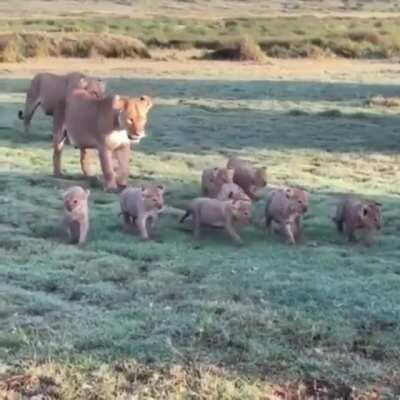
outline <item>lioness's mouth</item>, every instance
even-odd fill
[[[141,133],[135,134],[137,133],[133,134],[132,133],[128,134],[128,136],[129,140],[134,143],[139,143],[142,138],[146,136],[147,135],[143,132],[139,132]]]

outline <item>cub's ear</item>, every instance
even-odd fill
[[[166,188],[165,185],[161,184],[157,185],[157,187],[161,192],[165,192]]]
[[[142,184],[141,186],[141,190],[143,194],[147,194],[148,190],[146,185]]]
[[[85,189],[87,199],[89,197],[91,193],[89,189]]]
[[[258,175],[259,173],[259,176],[264,177],[265,177],[267,172],[267,168],[265,166],[263,167],[259,167],[257,170]]]
[[[374,201],[375,206],[380,207],[382,207],[382,203]]]
[[[231,168],[227,168],[226,172],[227,178],[229,181],[233,182],[234,174],[235,174],[235,170]]]
[[[80,77],[79,84],[79,88],[84,89],[86,89],[89,85],[89,83],[87,79],[83,77],[81,79]]]
[[[365,218],[363,217],[367,216],[368,212],[368,207],[367,205],[363,205],[360,210],[359,212],[359,216],[362,218]]]
[[[289,199],[293,197],[293,192],[292,188],[287,187],[286,189],[285,187],[285,193],[287,198]]]
[[[122,110],[126,108],[128,103],[128,102],[126,98],[122,98],[118,95],[115,95],[113,99],[113,102],[112,107],[117,110]]]

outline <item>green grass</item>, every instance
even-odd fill
[[[169,47],[183,49],[195,47],[214,50],[229,47],[246,37],[258,42],[266,54],[272,57],[316,57],[333,55],[351,58],[390,58],[400,55],[400,30],[399,17],[387,18],[360,18],[299,16],[295,17],[211,19],[178,18],[174,17],[168,18],[140,19],[107,16],[109,17],[43,19],[11,19],[1,24],[0,32],[28,33],[33,32],[46,32],[60,42],[65,41],[65,34],[72,35],[75,41],[82,42],[83,48],[88,33],[121,35],[129,39],[136,38],[153,47]],[[33,47],[29,43],[30,38],[25,38],[28,48]],[[43,39],[39,50],[43,53]],[[77,49],[76,56],[83,56]],[[120,56],[121,51],[116,51],[116,57]],[[10,47],[13,56],[15,46]],[[51,48],[46,51],[51,53]]]
[[[400,353],[400,213],[398,115],[395,111],[364,107],[365,100],[374,95],[395,96],[396,86],[289,82],[247,82],[171,80],[109,80],[109,91],[124,94],[151,93],[157,100],[149,121],[149,137],[134,150],[132,185],[148,179],[167,184],[166,204],[181,207],[199,193],[199,176],[204,167],[224,164],[227,154],[236,154],[268,168],[270,184],[300,184],[311,191],[311,210],[305,219],[305,243],[291,248],[275,237],[266,237],[261,230],[262,200],[253,206],[257,223],[242,230],[245,246],[237,250],[220,232],[207,232],[198,243],[178,225],[178,216],[167,214],[161,217],[158,240],[145,243],[122,232],[117,197],[92,186],[90,239],[83,249],[66,244],[60,225],[62,214],[61,189],[76,183],[87,184],[79,172],[79,152],[69,147],[63,157],[66,180],[51,177],[50,120],[39,113],[35,116],[31,135],[24,139],[17,116],[28,81],[0,80],[0,319],[0,357],[12,370],[21,371],[20,360],[33,364],[32,373],[61,381],[55,390],[62,391],[63,384],[82,391],[81,380],[100,391],[114,387],[123,394],[139,388],[159,398],[161,392],[179,399],[177,378],[185,393],[209,393],[209,398],[261,399],[263,385],[305,382],[306,386],[320,385],[336,395],[344,388],[365,392],[375,386],[383,394],[397,395]],[[384,228],[374,248],[349,244],[337,234],[328,217],[340,192],[359,193],[382,201]],[[148,378],[134,378],[125,370],[146,371]],[[121,373],[120,360],[130,360],[127,367]],[[121,386],[121,374],[130,384]],[[103,391],[103,398],[115,398]],[[178,373],[169,372],[177,364]]]

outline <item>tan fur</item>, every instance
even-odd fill
[[[372,245],[374,241],[373,238],[375,232],[381,229],[381,213],[380,208],[381,204],[371,200],[364,200],[351,196],[347,196],[340,201],[337,207],[335,216],[333,219],[339,232],[344,232],[347,234],[349,241],[356,241],[358,233],[362,235],[367,245]]]
[[[201,183],[202,191],[202,195],[212,198],[216,198],[221,189],[222,185],[226,183],[233,183],[234,170],[226,168],[210,168],[203,171],[202,176]]]
[[[82,150],[97,149],[99,156],[104,179],[104,186],[107,191],[116,191],[127,185],[129,174],[129,163],[131,156],[130,143],[138,143],[145,135],[145,128],[148,113],[152,106],[152,101],[146,95],[139,98],[121,98],[117,96],[111,96],[100,99],[94,97],[84,90],[77,89],[66,99],[65,115],[55,116],[56,122],[54,129],[53,157],[54,175],[61,175],[61,155],[66,135],[72,144]],[[81,160],[82,168],[87,169],[88,162],[84,156]],[[117,160],[117,176],[113,164],[113,155]]]
[[[45,114],[50,116],[54,114],[56,108],[63,104],[68,94],[78,88],[87,90],[90,93],[98,97],[103,97],[105,92],[105,83],[99,79],[88,77],[80,73],[75,72],[64,75],[57,75],[50,73],[40,73],[35,75],[27,92],[24,112],[19,110],[19,118],[24,120],[24,124],[25,132],[28,133],[30,126],[31,120],[37,108],[40,106]]]
[[[226,183],[221,186],[221,187],[219,192],[216,198],[219,200],[226,200],[230,199],[237,200],[241,200],[249,202],[251,202],[250,198],[244,191],[241,187],[234,183]]]
[[[235,230],[233,225],[235,221],[247,223],[251,221],[251,204],[250,202],[230,200],[223,201],[204,197],[200,197],[193,200],[185,215],[181,218],[180,222],[184,222],[187,217],[192,216],[193,220],[193,234],[195,238],[199,238],[201,225],[216,226],[223,227],[228,235],[236,245],[242,245],[242,240]]]
[[[164,205],[163,195],[165,190],[164,185],[147,185],[139,188],[131,187],[124,189],[121,193],[120,197],[121,213],[124,219],[124,228],[129,230],[130,226],[134,223],[138,229],[142,239],[147,240],[149,239],[149,235],[147,227],[147,221],[150,220],[150,228],[153,229],[158,219],[158,214]]]
[[[296,188],[274,189],[268,194],[265,209],[265,224],[266,228],[271,229],[272,223],[276,223],[279,228],[279,232],[285,235],[288,243],[293,244],[299,241],[302,228],[301,223],[302,215],[308,211],[308,193],[302,189]]]
[[[64,192],[63,198],[64,200],[64,218],[63,222],[65,229],[66,229],[71,243],[75,243],[82,244],[86,242],[86,240],[89,228],[89,219],[88,200],[90,193],[90,191],[79,186],[73,186]]]
[[[233,182],[240,186],[251,199],[257,198],[257,191],[262,188],[264,188],[267,184],[266,167],[255,168],[241,160],[235,157],[231,157],[228,161],[227,168],[234,169],[235,171],[233,179]]]

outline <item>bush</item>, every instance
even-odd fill
[[[216,59],[232,60],[241,61],[248,61],[263,62],[266,58],[265,54],[257,42],[252,39],[248,38],[244,38],[234,43],[225,45],[204,56],[207,58]]]
[[[50,35],[35,33],[15,35],[0,35],[0,62],[19,62],[25,58],[54,56],[75,57],[87,58],[92,57],[121,58],[151,58],[151,55],[144,43],[136,39],[122,36],[112,35],[104,35],[100,38],[96,35],[90,34],[84,35],[62,34]]]

